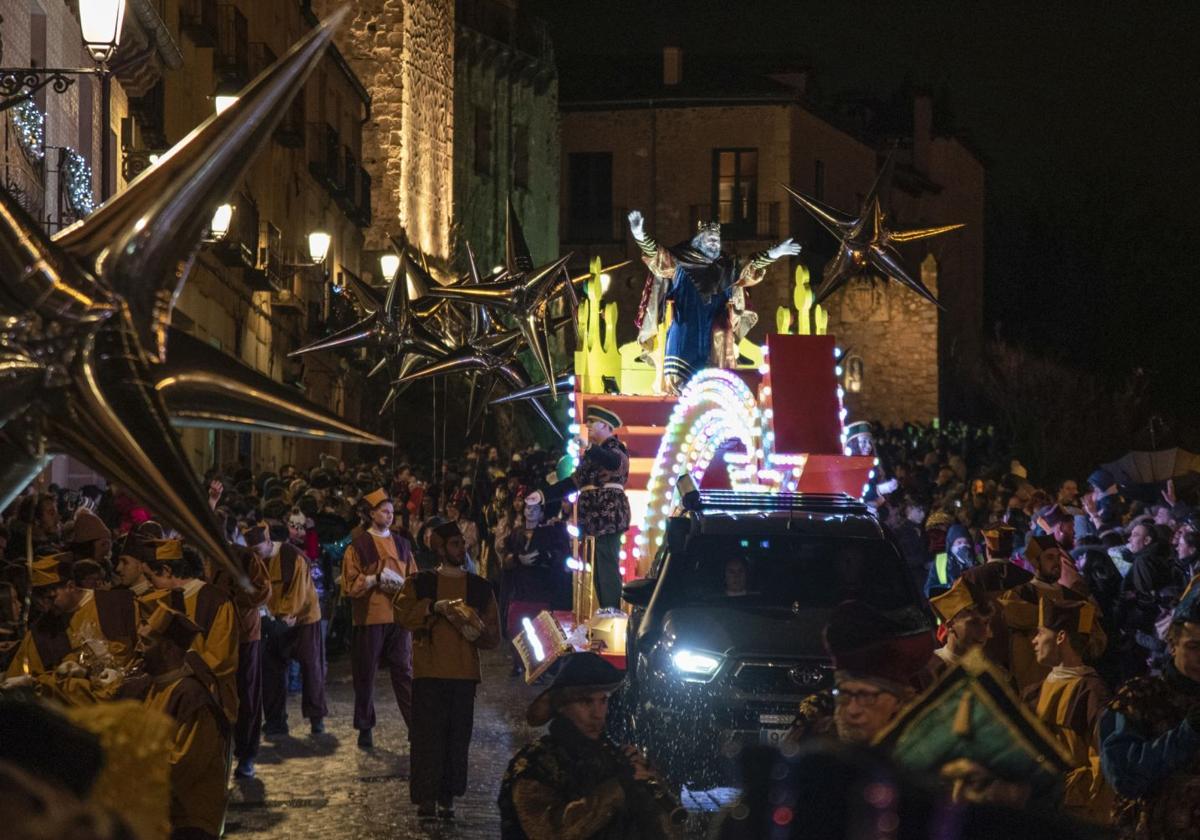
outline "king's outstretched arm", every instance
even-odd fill
[[[766,268],[775,261],[783,257],[798,255],[801,251],[801,246],[789,238],[767,250],[754,254],[742,269],[738,278],[737,285],[747,287],[756,285],[764,279]]]
[[[642,253],[644,261],[654,276],[668,280],[674,275],[675,261],[668,250],[660,248],[655,240],[645,232],[643,215],[640,211],[635,209],[628,214],[628,218],[631,232]]]

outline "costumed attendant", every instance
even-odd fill
[[[152,681],[144,702],[145,708],[164,713],[175,722],[175,730],[170,761],[170,816],[172,840],[207,840],[220,836],[226,804],[226,762],[230,731],[227,719],[215,695],[214,679],[201,658],[190,651],[201,632],[200,627],[183,614],[160,602],[140,631],[145,669]]]
[[[629,456],[626,448],[614,431],[621,426],[621,418],[613,412],[598,406],[589,406],[585,415],[590,445],[581,457],[579,465],[570,477],[530,494],[526,499],[526,504],[552,504],[573,493],[579,493],[577,520],[581,538],[592,541],[594,548],[592,563],[597,600],[600,609],[620,607],[622,581],[619,562],[621,538],[630,525],[630,506],[624,490],[629,474]]]
[[[417,573],[418,569],[407,540],[390,531],[394,516],[393,502],[383,489],[377,489],[363,497],[369,507],[370,527],[353,540],[344,553],[342,571],[342,591],[351,601],[353,627],[351,660],[355,700],[353,725],[358,732],[358,746],[365,749],[373,746],[372,730],[376,721],[374,702],[375,678],[380,664],[387,665],[396,701],[405,724],[411,731],[412,683],[412,646],[410,631],[397,623],[392,601],[408,577]]]
[[[311,732],[318,735],[324,732],[323,718],[328,714],[325,691],[325,663],[319,598],[305,556],[291,544],[272,541],[267,523],[262,523],[242,531],[246,545],[263,560],[268,569],[271,591],[267,607],[272,619],[264,623],[266,638],[263,654],[262,676],[264,717],[264,734],[271,735],[288,735],[286,702],[289,659],[296,659],[300,663],[302,688],[301,715],[309,719]]]
[[[764,280],[766,267],[781,257],[799,255],[801,246],[788,239],[763,252],[756,254],[739,271],[735,257],[722,252],[719,222],[699,223],[695,237],[671,248],[662,248],[645,232],[642,212],[634,210],[628,214],[631,231],[650,270],[638,314],[639,343],[647,353],[652,352],[667,300],[674,304],[674,317],[668,328],[663,373],[664,390],[677,395],[697,371],[711,366],[730,368],[736,365],[739,343],[757,322],[757,314],[746,310],[744,289]]]
[[[444,522],[434,529],[433,540],[441,562],[435,570],[421,571],[407,579],[395,602],[397,619],[413,633],[413,696],[411,742],[410,795],[422,819],[454,819],[453,800],[466,792],[469,745],[472,733],[475,690],[481,679],[479,649],[496,649],[500,640],[498,609],[490,582],[465,570],[466,547],[456,523]]]
[[[133,593],[127,589],[90,590],[77,587],[71,574],[72,554],[66,552],[37,558],[33,564],[31,582],[33,599],[39,604],[42,614],[28,629],[9,665],[6,677],[24,680],[53,671],[67,656],[89,642],[101,643],[116,667],[122,667],[132,660],[136,640],[138,616]]]
[[[1083,599],[1075,601],[1044,598],[1039,603],[1038,631],[1032,640],[1037,662],[1052,669],[1044,680],[1026,690],[1022,699],[1055,736],[1071,757],[1072,769],[1067,773],[1063,804],[1068,813],[1093,823],[1108,824],[1114,795],[1101,774],[1098,733],[1100,719],[1112,697],[1110,690],[1097,671],[1084,662],[1087,639],[1097,625],[1097,608]]]

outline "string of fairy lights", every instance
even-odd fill
[[[65,198],[77,218],[81,218],[90,214],[95,206],[92,169],[85,157],[73,148],[64,147],[59,173],[63,181]],[[18,142],[27,156],[33,160],[44,161],[46,152],[45,135],[46,116],[30,98],[10,107],[9,112]]]

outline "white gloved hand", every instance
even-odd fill
[[[636,240],[641,241],[645,240],[644,223],[644,218],[640,211],[635,209],[629,212],[628,219],[632,235]]]
[[[378,577],[375,575],[368,575],[364,578],[368,588],[374,587],[378,582]]]
[[[519,554],[519,559],[522,564],[527,566],[535,563],[540,553],[536,551],[534,551]]]
[[[32,686],[35,684],[35,678],[31,675],[23,674],[21,675],[6,679],[0,684],[0,688],[9,689]]]
[[[435,602],[432,609],[434,613],[445,616],[452,602],[451,600],[443,599]]]
[[[795,256],[801,254],[801,246],[790,238],[777,244],[767,251],[767,255],[772,259],[778,259],[785,256]]]
[[[381,585],[389,585],[398,588],[403,586],[405,578],[401,575],[390,568],[384,568],[380,574],[380,581]]]

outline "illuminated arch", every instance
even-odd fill
[[[699,484],[718,450],[728,441],[736,440],[745,448],[746,458],[731,471],[731,478],[737,486],[753,484],[763,460],[763,414],[754,395],[744,381],[728,370],[706,369],[692,378],[674,408],[660,443],[649,478],[645,510],[638,527],[633,554],[639,574],[644,574],[664,537],[666,522],[675,504],[675,481],[686,469]]]

